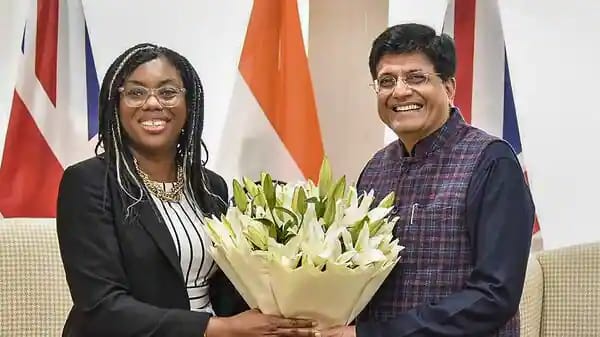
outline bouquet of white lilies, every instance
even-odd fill
[[[392,234],[396,218],[390,219],[388,215],[393,207],[394,193],[389,193],[375,208],[370,207],[374,200],[373,191],[358,196],[355,186],[346,186],[345,176],[334,182],[329,165],[325,158],[321,168],[318,186],[309,180],[298,184],[275,184],[270,175],[263,172],[261,181],[257,184],[244,177],[241,182],[233,181],[234,206],[229,207],[225,215],[206,219],[205,227],[213,243],[209,249],[216,262],[243,297],[250,307],[259,309],[264,313],[299,318],[309,318],[317,320],[322,328],[350,323],[367,304],[399,259],[398,254],[402,248]]]

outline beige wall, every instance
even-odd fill
[[[388,15],[388,0],[311,0],[310,4],[309,27],[309,60],[325,148],[335,175],[346,174],[348,181],[355,181],[365,163],[383,144],[384,125],[379,120],[376,109],[376,98],[369,84],[371,80],[368,69],[368,57],[372,41],[377,35],[387,27]]]

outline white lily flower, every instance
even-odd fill
[[[393,237],[390,233],[390,235],[385,236],[383,240],[380,243],[378,247],[383,253],[387,255],[387,254],[394,253],[394,249],[397,248],[404,248],[398,245],[398,239],[393,239]]]
[[[358,194],[357,190],[354,186],[350,186],[346,195],[343,200],[346,202],[346,207],[358,207]]]
[[[358,204],[358,199],[356,202],[352,201],[350,206],[346,210],[343,218],[342,223],[347,226],[353,225],[368,215],[370,205],[371,205],[374,200],[374,193],[372,190],[367,194],[363,194],[362,200]]]
[[[385,238],[384,235],[376,235],[374,236],[369,238],[368,244],[369,248],[374,248],[379,249],[382,242]]]
[[[233,207],[228,209],[225,218],[229,223],[232,236],[237,241],[242,237],[243,233],[243,224],[240,218],[243,215],[238,208],[233,208]]]
[[[355,249],[357,253],[353,256],[352,260],[356,265],[360,266],[364,266],[371,263],[385,261],[385,256],[380,250],[376,248],[372,248],[369,244],[369,229],[367,224],[364,224],[360,231],[356,242]]]
[[[328,262],[332,262],[336,261],[338,257],[342,254],[342,247],[340,237],[343,231],[347,231],[345,227],[338,226],[334,228],[333,224],[328,230],[325,235],[323,251],[318,256],[324,259]]]
[[[309,180],[304,185],[307,197],[308,198],[317,198],[319,197],[319,193],[318,186],[316,186],[313,182]]]
[[[336,259],[334,263],[340,265],[349,265],[357,253],[355,250],[350,250],[343,253]]]
[[[342,239],[346,250],[354,250],[354,244],[350,233],[347,228],[344,228],[341,232]]]
[[[267,243],[269,236],[269,230],[264,224],[258,221],[251,219],[247,222],[247,227],[243,230],[248,240],[261,250],[267,250]]]
[[[394,207],[385,208],[380,207],[370,210],[367,214],[370,222],[373,222],[381,220],[385,218],[390,212],[393,208]]]
[[[344,200],[338,200],[336,203],[336,212],[334,220],[331,226],[341,227],[345,225],[343,225],[344,212],[346,208],[346,205]]]
[[[268,251],[272,253],[274,259],[280,261],[282,265],[292,269],[296,267],[301,256],[300,251],[300,244],[303,238],[299,236],[293,236],[286,244],[282,244],[278,242],[274,239],[270,237],[268,239]]]
[[[386,221],[380,228],[380,229],[377,233],[385,234],[388,233],[393,233],[393,231],[397,222],[399,219],[399,217],[395,217],[390,220]]]
[[[277,202],[278,206],[283,207],[289,209],[291,209],[292,200],[293,198],[294,189],[292,186],[285,184],[287,185],[279,185],[279,184],[275,186],[275,187]]]
[[[301,224],[302,227],[308,226],[308,224],[317,221],[317,216],[315,206],[313,203],[309,203],[308,205]]]
[[[342,249],[341,244],[339,240],[331,240],[326,242],[321,252],[318,256],[322,261],[323,264],[326,264],[337,260],[337,259],[342,253]]]
[[[321,225],[318,220],[314,219],[313,220],[305,224],[304,231],[304,239],[301,244],[301,248],[304,254],[313,262],[315,266],[323,265],[326,261],[320,255],[325,249],[325,234]]]
[[[380,250],[376,249],[369,248],[362,251],[353,256],[352,260],[356,265],[361,266],[365,266],[372,263],[381,262],[386,260],[386,257]]]
[[[204,219],[206,231],[211,239],[215,244],[229,248],[234,246],[230,230],[229,232],[220,220],[219,220],[213,215],[212,219],[208,217]]]
[[[345,176],[337,179],[332,176],[330,167],[325,160],[319,175],[319,186],[311,181],[283,184],[275,184],[270,175],[263,172],[259,183],[253,183],[248,177],[234,183],[234,194],[235,206],[230,206],[224,216],[205,219],[203,227],[214,244],[208,248],[217,263],[251,307],[256,307],[265,313],[289,317],[309,317],[317,319],[321,327],[349,324],[363,308],[399,260],[399,253],[403,248],[394,237],[394,230],[398,217],[390,216],[395,198],[394,192],[387,195],[375,206],[375,194],[373,190],[359,194],[355,186],[347,185]]]

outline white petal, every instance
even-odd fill
[[[349,231],[345,228],[343,229],[341,233],[343,241],[345,248],[347,251],[354,250],[354,246],[353,244],[351,235]]]
[[[385,255],[381,251],[377,249],[367,249],[355,255],[352,260],[356,265],[360,266],[364,266],[371,263],[385,261],[386,259]]]
[[[338,264],[345,264],[351,261],[353,257],[357,254],[357,252],[353,250],[351,250],[346,252],[345,252],[339,256],[335,262]]]
[[[358,252],[360,252],[368,248],[369,233],[369,229],[367,225],[363,223],[363,226],[359,233],[356,243],[355,247]]]
[[[393,208],[391,207],[389,208],[375,208],[368,212],[368,215],[370,222],[374,222],[382,219],[386,217]]]

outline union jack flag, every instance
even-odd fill
[[[67,0],[39,0],[31,2],[31,10],[24,28],[18,76],[15,86],[0,169],[0,214],[4,217],[54,217],[59,182],[65,167],[92,155],[98,131],[98,98],[99,86],[92,51],[81,1]]]
[[[465,119],[472,124],[506,140],[512,146],[518,157],[527,179],[527,175],[514,100],[509,68],[505,48],[499,9],[497,1],[457,0],[449,0],[442,30],[455,38],[458,62],[457,67],[457,90],[454,104],[459,107]],[[532,251],[540,250],[543,248],[539,223],[536,217],[533,229]]]

